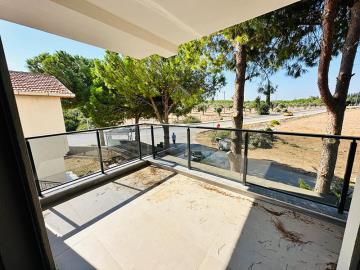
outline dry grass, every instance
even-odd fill
[[[270,160],[302,171],[316,174],[319,165],[322,145],[322,139],[305,137],[285,136],[278,136],[272,148],[268,149],[264,149],[258,148],[253,150],[249,150],[249,158],[257,159]],[[289,120],[281,123],[281,125],[276,127],[276,130],[283,131],[309,133],[318,133],[322,134],[326,133],[326,126],[327,114],[324,113],[313,116]],[[360,136],[360,109],[352,109],[346,111],[343,127],[343,135]],[[344,174],[350,142],[348,141],[343,141],[340,143],[335,175],[342,178]],[[216,147],[216,144],[212,143],[209,137],[209,132],[205,131],[197,135],[196,140],[199,143],[211,147]],[[351,181],[355,181],[360,165],[360,147],[358,147],[352,174]],[[245,125],[244,128],[256,129],[264,127],[264,124],[258,125]]]
[[[73,157],[67,157],[69,158],[65,158],[65,165],[66,171],[71,171],[79,177],[82,177],[96,172],[100,170],[100,166],[99,161],[98,159],[83,158]]]
[[[249,158],[266,159],[270,160],[309,172],[316,173],[320,162],[320,159],[322,143],[321,139],[304,137],[282,136],[278,136],[279,139],[274,143],[274,147],[270,149],[257,149],[249,151]],[[327,113],[289,121],[283,123],[276,129],[280,131],[298,132],[311,133],[318,133],[322,134],[326,133],[326,129]],[[343,128],[343,135],[360,136],[360,121],[357,120],[360,118],[360,109],[346,110]],[[337,162],[336,166],[335,175],[342,178],[344,174],[350,142],[348,141],[342,141],[340,144]],[[358,170],[360,166],[360,155],[358,150],[355,159],[351,180],[354,181],[358,173]]]

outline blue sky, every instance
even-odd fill
[[[77,54],[91,58],[102,58],[104,54],[104,49],[99,48],[89,45],[26,27],[0,20],[0,34],[4,47],[8,66],[10,70],[26,71],[26,60],[43,52],[47,52],[52,53],[58,50],[63,50],[73,54]],[[286,75],[284,71],[280,71],[272,77],[272,82],[278,86],[278,91],[273,95],[273,99],[289,99],[313,96],[318,96],[318,91],[316,83],[317,77],[317,72],[316,68],[312,68],[300,78],[294,79]],[[216,99],[223,99],[225,91],[225,98],[230,100],[234,91],[234,80],[235,74],[232,72],[226,72],[227,85],[217,94]],[[360,51],[356,58],[353,73],[355,73],[351,81],[350,92],[360,92]],[[253,100],[257,95],[258,82],[255,81],[246,83],[245,100]],[[330,87],[333,88],[334,86],[340,61],[339,57],[332,61],[329,75]]]

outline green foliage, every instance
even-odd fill
[[[260,97],[257,97],[255,100],[255,108],[258,114],[261,115],[268,115],[270,110],[270,106],[266,103],[260,100]]]
[[[202,112],[203,115],[207,110],[209,106],[207,103],[200,103],[197,107],[197,111],[200,112]]]
[[[104,59],[95,61],[95,68],[92,70],[94,87],[91,91],[91,95],[88,106],[89,113],[97,124],[101,126],[114,125],[121,123],[125,119],[133,118],[137,123],[141,117],[148,118],[155,116],[154,112],[151,105],[141,91],[140,87],[144,87],[144,82],[139,74],[140,71],[138,61],[129,57],[122,58],[119,54],[108,51],[107,50]]]
[[[269,114],[270,106],[267,104],[263,102],[261,102],[261,104],[255,109],[257,109],[257,113],[260,115],[267,115]]]
[[[249,134],[249,148],[252,149],[260,148],[267,149],[272,148],[275,138],[273,134],[261,133],[255,133],[255,132]],[[214,142],[215,142],[217,138],[223,139],[232,137],[231,136],[231,131],[225,130],[221,130],[217,131],[213,131],[209,132],[209,137],[213,143]],[[270,128],[265,128],[267,129],[262,129],[262,131],[272,131],[272,129]]]
[[[191,112],[192,108],[193,107],[185,107],[179,106],[173,111],[173,115],[174,113],[176,117],[179,118],[181,116],[186,115]]]
[[[215,142],[217,138],[223,139],[228,138],[230,138],[231,132],[227,130],[221,130],[217,131],[211,131],[209,135],[210,138],[212,142]]]
[[[359,105],[360,103],[360,92],[356,93],[353,93],[348,95],[347,100],[347,104],[350,105]]]
[[[91,120],[86,118],[82,112],[79,109],[75,108],[76,109],[65,109],[64,111],[64,115],[65,127],[67,132],[74,131],[85,130],[92,127],[93,125]]]
[[[93,120],[97,126],[101,127],[112,126],[118,125],[122,123],[126,117],[125,104],[125,98],[120,94],[113,90],[108,89],[107,87],[103,86],[96,87],[94,86],[91,90],[91,94],[88,103],[86,107],[88,115],[90,115]]]
[[[178,55],[168,58],[163,58],[159,56],[151,56],[142,60],[138,60],[128,57],[123,57],[116,53],[107,51],[104,60],[96,62],[94,73],[98,79],[108,88],[125,97],[126,100],[132,100],[136,98],[137,102],[125,102],[130,105],[134,104],[136,109],[143,111],[148,107],[160,123],[168,123],[168,118],[170,113],[174,113],[178,116],[188,113],[193,107],[209,95],[216,92],[219,87],[223,86],[223,80],[221,74],[211,72],[204,67],[197,67],[195,62],[188,62],[183,59],[187,57],[186,52],[180,50]]]
[[[272,148],[273,144],[274,140],[275,142],[275,136],[274,138],[273,134],[261,133],[251,133],[249,137],[249,149],[255,149],[257,148],[268,149]],[[263,130],[266,131],[272,131],[272,129],[271,128],[267,128]]]
[[[271,106],[271,95],[275,93],[277,89],[277,86],[273,86],[270,81],[271,80],[267,80],[267,83],[266,83],[258,88],[258,93],[261,93],[265,95],[266,97],[266,102],[269,107]]]
[[[90,89],[92,85],[91,69],[94,65],[92,59],[88,59],[77,55],[73,56],[66,52],[62,51],[58,51],[53,54],[46,53],[42,53],[26,61],[28,69],[34,73],[42,73],[54,76],[71,91],[77,96],[72,99],[63,99],[62,103],[65,108],[71,108],[83,106],[88,100],[90,93]]]
[[[289,107],[305,107],[320,106],[324,106],[324,104],[320,98],[318,97],[310,97],[308,98],[304,98],[289,100],[280,100],[272,101],[272,102],[276,108],[277,107],[281,109]]]
[[[182,121],[184,124],[199,123],[201,122],[199,118],[189,115],[190,116],[186,116],[184,120]]]
[[[80,114],[78,110],[72,110],[68,109],[70,110],[64,110],[64,118],[66,131],[76,131],[76,130],[80,123]]]
[[[280,125],[280,122],[276,120],[272,120],[269,124],[272,128],[273,127]]]
[[[213,107],[218,107],[222,106],[223,107],[228,108],[233,105],[233,101],[231,100],[212,100],[208,101],[208,104],[212,106]]]
[[[331,194],[335,195],[338,199],[340,199],[342,191],[343,183],[343,179],[337,178],[333,180],[331,184],[330,189]]]
[[[303,189],[308,190],[312,190],[311,186],[304,181],[304,179],[300,178],[299,179],[298,183],[300,188]]]
[[[219,116],[220,117],[223,110],[223,107],[221,106],[214,108],[214,110]]]

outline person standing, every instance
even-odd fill
[[[172,134],[172,139],[174,146],[176,143],[176,135],[174,131]]]

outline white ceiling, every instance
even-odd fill
[[[298,1],[298,0],[184,0],[0,0],[0,18],[6,20],[86,43],[135,57],[142,58],[153,54],[157,54],[167,57],[176,53],[177,46],[188,41],[207,35]]]

